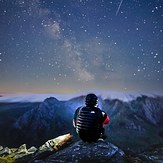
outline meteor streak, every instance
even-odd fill
[[[118,14],[120,9],[123,2],[123,0],[121,0],[121,1],[116,12],[116,17]]]

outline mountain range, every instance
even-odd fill
[[[79,139],[72,125],[72,121],[74,112],[78,107],[83,105],[84,103],[85,96],[79,96],[66,101],[61,101],[53,97],[46,98],[43,102],[32,102],[0,103],[0,127],[1,133],[0,140],[0,144],[6,146],[19,146],[24,143],[26,143],[28,147],[33,145],[37,147],[44,143],[46,141],[50,139],[70,132],[74,137],[74,141]],[[160,144],[163,143],[163,97],[159,96],[155,96],[151,97],[142,95],[135,98],[129,101],[123,101],[119,99],[112,99],[99,97],[99,107],[103,110],[109,115],[110,119],[110,124],[106,126],[105,131],[107,136],[107,140],[112,143],[126,150],[130,150],[138,151],[146,149],[152,145]]]

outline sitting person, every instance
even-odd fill
[[[77,132],[82,140],[86,142],[95,142],[100,138],[105,138],[103,125],[108,124],[110,120],[106,113],[98,108],[97,105],[98,99],[96,95],[94,94],[88,94],[85,99],[85,102],[86,106],[82,107],[80,107],[76,110],[74,115],[73,124],[76,129]]]

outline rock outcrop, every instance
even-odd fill
[[[72,162],[79,163],[90,163],[91,161],[97,163],[97,162],[102,163],[106,162],[113,163],[123,163],[124,161],[123,157],[124,157],[125,154],[124,153],[121,149],[108,142],[107,142],[100,140],[97,142],[93,143],[89,143],[81,141],[79,141],[70,146],[52,155],[45,160],[35,160],[34,163],[48,163],[55,162],[60,163],[58,162],[67,163],[74,163]]]
[[[26,144],[21,145],[19,148],[12,148],[10,149],[6,147],[4,149],[1,145],[0,148],[0,163],[91,163],[89,162],[96,163],[150,163],[159,163],[163,162],[163,144],[160,144],[152,147],[143,152],[137,154],[132,151],[124,151],[118,147],[107,141],[101,140],[103,139],[96,141],[98,142],[90,143],[84,142],[80,140],[72,144],[72,141],[70,141],[72,137],[70,134],[66,134],[58,137],[54,139],[49,140],[37,149],[38,148],[32,147],[28,149],[27,150]]]
[[[163,161],[163,144],[157,144],[159,145],[152,146],[140,154],[138,155],[144,157],[145,158],[150,162],[158,163],[162,163]]]
[[[53,154],[57,151],[64,147],[70,141],[72,137],[70,134],[66,134],[53,139],[49,140],[44,144],[38,148],[38,149],[34,147],[34,146],[28,149],[27,150],[26,144],[21,145],[19,148],[13,148],[9,149],[8,147],[2,148],[4,147],[0,146],[0,163],[26,163],[32,161],[36,159],[44,159],[48,157],[49,155]]]
[[[163,144],[158,145],[154,147],[152,147],[143,152],[137,153],[132,152],[134,151],[124,151],[122,150],[118,147],[109,142],[100,140],[94,143],[88,143],[81,141],[79,141],[64,149],[53,154],[46,159],[44,160],[36,160],[30,163],[91,163],[89,162],[96,163],[162,163],[163,161]]]

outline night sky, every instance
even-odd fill
[[[45,93],[72,93],[88,90],[107,90],[125,92],[151,92],[149,93],[163,92],[163,0],[0,0],[0,92],[22,92]]]

